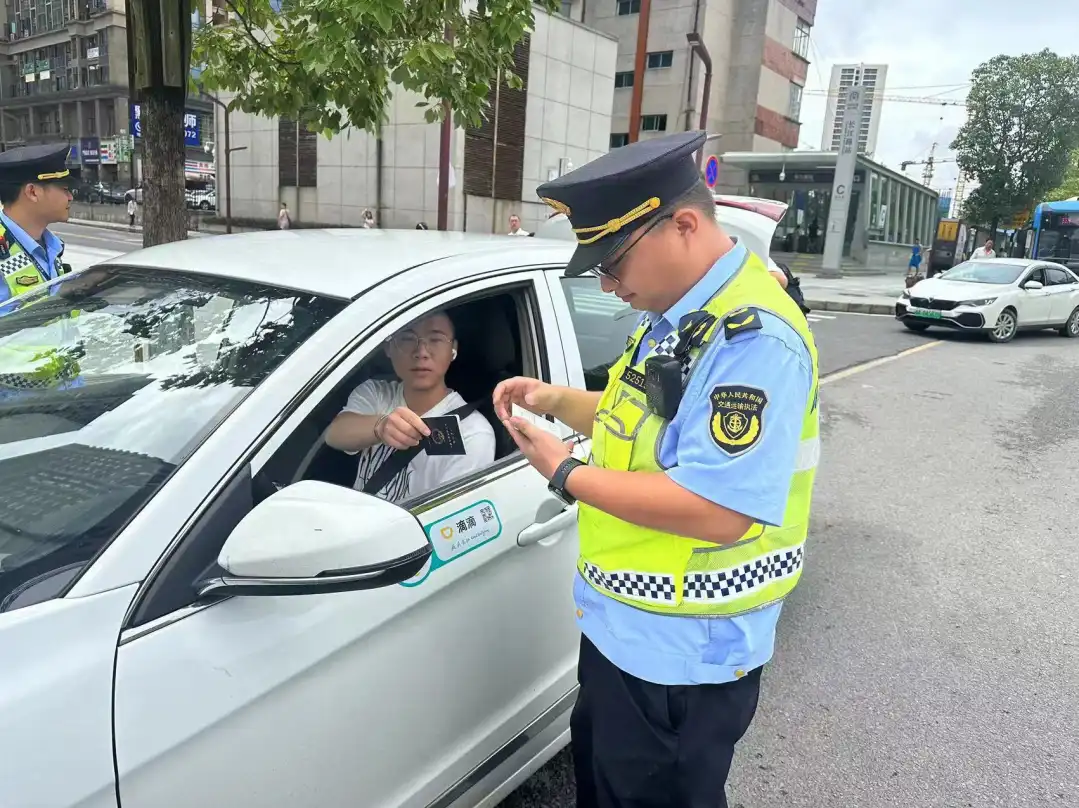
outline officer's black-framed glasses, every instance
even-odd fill
[[[616,247],[609,256],[604,258],[599,264],[583,273],[598,278],[607,278],[619,284],[620,280],[617,274],[619,267],[626,257],[632,250],[650,231],[663,222],[673,218],[673,212],[657,216],[643,228],[635,239],[634,234],[630,234],[629,239],[633,239],[627,246],[624,242]]]

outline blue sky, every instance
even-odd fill
[[[1048,18],[1053,3],[1016,4],[1013,0],[841,0],[820,0],[813,34],[806,90],[826,90],[832,64],[850,62],[889,64],[886,93],[895,95],[965,99],[966,89],[946,93],[950,86],[967,85],[972,69],[998,53],[1019,54],[1049,48],[1064,56],[1079,52],[1075,5],[1069,2],[1070,11],[1060,13],[1055,23]],[[887,102],[883,107],[876,159],[898,171],[900,161],[925,159],[934,140],[939,142],[937,158],[950,156],[947,146],[965,119],[963,108]],[[826,102],[823,96],[805,95],[802,108],[801,148],[819,148]],[[957,172],[954,164],[938,164],[932,184],[935,189],[953,187]],[[912,166],[907,173],[921,179],[922,166]]]

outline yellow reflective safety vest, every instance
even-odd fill
[[[52,346],[14,345],[0,345],[0,390],[28,390],[53,388],[77,378],[80,372],[79,363],[69,351]],[[49,281],[31,256],[5,228],[0,233],[0,271],[12,297],[26,293]],[[57,277],[68,273],[71,269],[61,261],[62,251],[56,257],[54,266]],[[66,316],[71,320],[76,319],[80,313],[74,310]],[[44,297],[36,303],[49,299]]]
[[[724,321],[733,326],[752,324],[749,318],[765,310],[786,321],[804,340],[813,364],[813,382],[803,419],[799,453],[786,504],[782,526],[753,525],[735,544],[720,545],[635,525],[580,502],[578,521],[580,540],[579,571],[585,581],[602,594],[647,611],[671,615],[728,617],[752,611],[781,600],[794,589],[802,573],[812,491],[819,452],[817,351],[804,314],[770,274],[761,259],[751,253],[736,274],[701,310],[715,318],[701,317],[688,328],[702,331],[701,320],[707,328],[681,357],[684,389],[700,355],[725,339]],[[609,371],[609,381],[598,406],[593,429],[592,464],[602,468],[644,472],[662,472],[658,452],[668,422],[648,409],[644,387],[645,362],[630,364],[647,326],[643,323],[629,341],[628,349]],[[726,399],[713,401],[713,436],[719,428],[727,453],[740,454],[739,444],[751,451],[761,427],[765,402],[754,399],[751,388],[740,392],[734,384]]]
[[[29,291],[51,280],[41,271],[31,255],[24,250],[22,245],[4,228],[0,234],[0,271],[12,297]],[[58,278],[71,270],[61,261],[63,248],[54,260],[54,270]]]

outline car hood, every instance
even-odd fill
[[[986,298],[1002,294],[1013,289],[1012,284],[989,284],[961,281],[944,280],[933,278],[920,281],[909,289],[911,296],[924,297],[957,301]]]

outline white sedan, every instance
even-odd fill
[[[1049,262],[1024,259],[998,258],[966,261],[937,276],[920,281],[902,293],[896,304],[895,315],[909,330],[924,331],[930,327],[946,327],[950,329],[986,333],[993,342],[1009,342],[1021,330],[1057,329],[1063,337],[1079,337],[1079,278],[1064,266]]]
[[[124,255],[28,293],[0,323],[0,547],[0,806],[27,808],[207,806],[411,808],[493,806],[568,742],[579,639],[571,590],[577,552],[576,512],[554,498],[493,415],[490,395],[497,381],[519,373],[593,390],[605,382],[604,364],[620,356],[635,318],[614,319],[621,302],[601,293],[596,278],[563,278],[571,243],[432,232],[291,230],[191,240]],[[359,382],[392,374],[384,348],[387,338],[419,315],[445,309],[454,317],[460,350],[446,381],[492,422],[497,446],[493,463],[398,505],[355,491],[356,459],[325,446],[323,433]],[[65,385],[44,384],[38,371],[63,374]],[[537,421],[570,440],[567,427]]]

